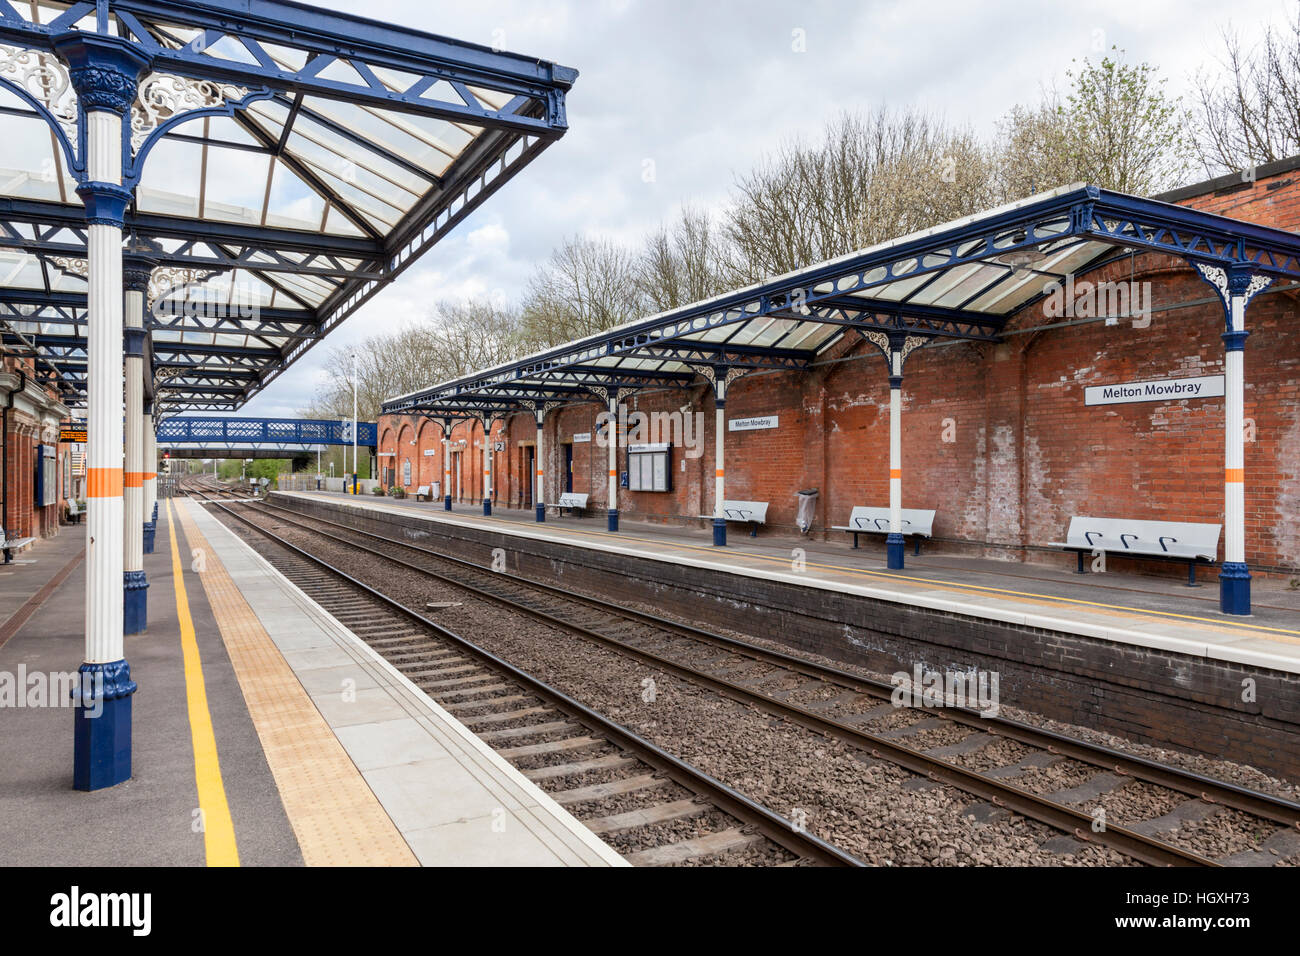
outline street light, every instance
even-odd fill
[[[352,370],[354,407],[352,435],[353,439],[353,493],[356,494],[359,468],[358,459],[358,436],[357,432],[358,404],[357,354],[354,350],[352,354]]]

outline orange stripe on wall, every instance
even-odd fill
[[[1244,482],[1244,469],[1225,469],[1225,482],[1230,483],[1240,483]]]
[[[87,468],[87,497],[104,498],[121,497],[123,492],[123,472],[121,468]]]

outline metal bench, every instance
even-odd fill
[[[844,526],[833,526],[832,530],[840,530],[853,535],[853,549],[858,548],[858,535],[863,534],[890,534],[890,508],[859,506],[852,509],[848,524]],[[936,512],[932,510],[902,509],[901,514],[902,535],[913,537],[914,553],[919,555],[920,539],[932,537],[932,527]]]
[[[4,563],[8,564],[12,562],[12,550],[25,547],[34,541],[35,537],[30,537],[10,539],[7,537],[3,527],[0,527],[0,547],[3,551]]]
[[[71,523],[79,524],[84,511],[80,506],[76,499],[68,499],[68,517]]]
[[[1098,551],[1145,559],[1186,561],[1188,567],[1188,587],[1196,587],[1196,567],[1198,560],[1210,563],[1216,561],[1221,525],[1091,517],[1087,516],[1072,516],[1065,542],[1052,542],[1053,546],[1078,553],[1077,573],[1085,574],[1084,556]]]
[[[769,506],[768,502],[732,500],[724,500],[722,506],[723,518],[728,521],[748,522],[750,526],[750,537],[756,537],[758,525],[765,524],[766,514]],[[715,515],[710,514],[699,516],[705,520],[713,520]]]
[[[416,501],[425,500],[431,500],[431,486],[427,485],[422,485],[417,487],[415,494]]]
[[[577,517],[582,517],[582,512],[586,509],[589,496],[587,493],[579,493],[567,492],[562,494],[556,503],[548,506],[557,510],[558,514],[562,514],[567,510],[573,511]]]

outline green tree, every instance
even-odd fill
[[[1157,68],[1145,63],[1130,65],[1123,62],[1123,51],[1113,47],[1114,57],[1106,56],[1097,64],[1087,59],[1066,74],[1070,87],[1064,98],[1050,90],[1037,108],[1015,107],[1001,123],[1001,189],[1006,199],[1019,198],[1077,181],[1137,195],[1148,195],[1177,184],[1190,167],[1193,150],[1188,117],[1178,98],[1168,97]]]

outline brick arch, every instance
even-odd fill
[[[429,485],[442,480],[441,472],[442,462],[440,452],[441,446],[438,440],[438,425],[431,418],[421,418],[416,432],[415,463],[413,467],[413,480],[416,486]],[[425,453],[432,450],[432,454]]]
[[[404,422],[399,429],[393,468],[395,468],[394,483],[403,487],[410,491],[413,484],[405,480],[406,474],[405,463],[411,462],[411,478],[415,479],[415,463],[413,459],[413,447],[410,443],[414,440],[415,432],[414,427],[408,422]]]

